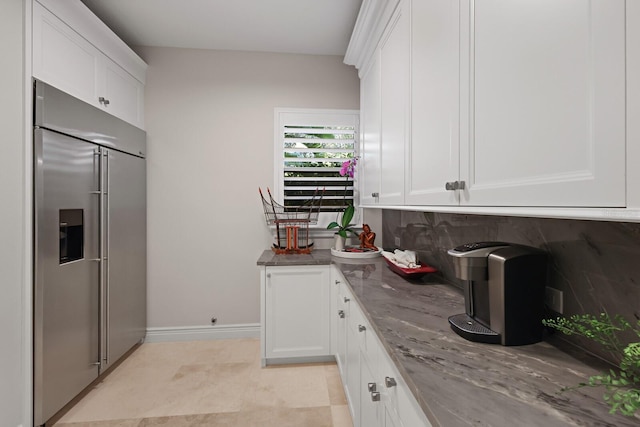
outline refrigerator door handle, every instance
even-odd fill
[[[100,328],[101,358],[101,372],[108,367],[109,361],[108,339],[109,317],[108,294],[108,194],[109,170],[109,154],[108,150],[104,148],[100,148],[100,214],[100,252],[99,256],[100,264],[100,290],[101,312],[100,320],[101,324]]]
[[[110,365],[109,348],[110,344],[109,340],[110,328],[110,264],[109,260],[110,248],[110,213],[110,162],[110,154],[109,150],[105,150],[106,170],[106,179],[105,208],[103,212],[103,217],[105,221],[105,253],[103,258],[105,262],[104,264],[105,270],[105,326],[104,330],[105,336],[105,357],[104,361],[107,367]]]

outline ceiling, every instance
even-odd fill
[[[81,0],[87,6],[130,46],[153,46],[252,51],[344,56],[362,0]]]

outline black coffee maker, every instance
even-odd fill
[[[456,276],[464,281],[465,313],[452,316],[448,319],[453,331],[471,341],[509,345],[524,345],[541,341],[543,332],[544,299],[547,269],[547,255],[543,251],[530,247],[501,242],[477,242],[462,245],[448,251],[449,255],[453,257]]]

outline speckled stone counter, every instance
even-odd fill
[[[640,426],[640,417],[632,418],[610,414],[602,400],[603,388],[589,388],[560,392],[563,387],[573,386],[608,367],[552,337],[540,343],[525,346],[511,347],[470,342],[460,337],[450,329],[447,319],[450,315],[464,312],[464,299],[461,291],[454,286],[437,283],[437,277],[427,276],[412,283],[391,272],[382,258],[356,260],[332,257],[329,251],[317,250],[311,255],[275,255],[267,250],[258,261],[258,265],[305,265],[334,264],[341,270],[360,305],[384,346],[433,425],[445,427],[466,426],[547,426]]]
[[[256,265],[277,266],[313,265],[328,265],[332,263],[332,258],[330,250],[316,250],[309,254],[283,255],[278,255],[269,250],[265,250],[258,260]]]

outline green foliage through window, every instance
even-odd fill
[[[354,203],[354,185],[353,180],[347,180],[339,174],[343,162],[355,157],[356,130],[355,126],[319,126],[311,124],[305,126],[295,125],[285,125],[282,139],[283,155],[284,205],[291,208],[302,205],[311,196],[316,188],[325,189],[322,204],[321,212],[335,212],[343,210],[349,205]]]

